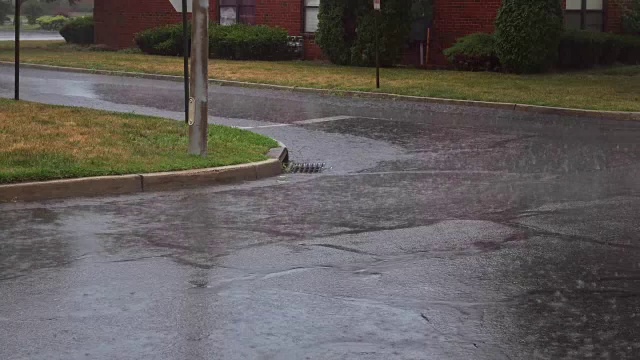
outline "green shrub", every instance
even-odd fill
[[[320,2],[319,14],[318,16],[319,22],[318,29],[316,33],[315,41],[322,49],[325,56],[333,63],[342,65],[346,65],[350,64],[351,56],[350,49],[353,44],[354,33],[347,36],[347,30],[345,27],[345,19],[350,19],[350,22],[355,22],[354,18],[353,9],[348,7],[347,1],[339,0],[324,0]]]
[[[184,52],[183,29],[182,23],[178,23],[176,24],[166,25],[145,30],[135,35],[135,41],[137,46],[145,53],[155,55],[182,56]],[[190,40],[191,30],[191,24],[188,25],[188,35]]]
[[[501,64],[505,70],[520,73],[530,73],[543,71],[547,69],[556,61],[558,54],[558,47],[563,27],[563,12],[560,0],[503,0],[502,6],[499,11],[495,24],[496,30],[496,51]]]
[[[79,17],[71,20],[64,25],[60,31],[61,36],[64,38],[67,43],[80,44],[93,44],[94,40],[94,26],[93,17]]]
[[[457,70],[474,71],[497,71],[499,68],[499,61],[495,49],[495,39],[492,34],[482,33],[475,33],[459,38],[453,46],[445,50],[444,54],[454,66]]]
[[[288,35],[284,29],[262,25],[254,26],[239,24],[228,26],[213,24],[209,28],[209,49],[211,58],[219,58],[241,60],[281,60],[289,58]],[[184,52],[182,23],[149,29],[135,35],[135,40],[137,45],[144,53],[156,55],[181,56]],[[189,36],[191,31],[189,25]]]
[[[14,12],[13,6],[11,2],[5,2],[0,0],[0,25],[2,25],[6,22],[10,21],[8,15]]]
[[[375,65],[375,45],[376,37],[380,42],[380,61],[383,66],[390,66],[397,62],[400,58],[409,38],[412,17],[411,12],[413,0],[385,0],[382,4],[381,14],[375,14],[370,1],[359,0],[355,1],[333,0],[324,0],[320,2],[319,19],[319,26],[316,36],[316,42],[322,49],[324,54],[334,63],[345,65],[370,66]],[[378,15],[378,33],[376,33],[375,18]]]
[[[358,17],[356,31],[357,36],[351,50],[351,64],[358,66],[375,66],[375,48],[376,38],[378,38],[380,62],[382,66],[391,66],[398,62],[408,41],[411,28],[411,10],[412,0],[384,0],[379,14],[372,10],[371,1],[365,1],[365,7],[358,10],[361,15]],[[376,33],[376,17],[378,15],[378,32]]]
[[[631,35],[624,35],[618,37],[619,44],[620,48],[620,54],[618,60],[625,64],[633,65],[640,64],[640,37]]]
[[[628,10],[623,14],[622,19],[622,23],[624,31],[629,34],[640,34],[640,0],[633,0]]]
[[[559,50],[559,57],[558,66],[562,68],[577,69],[591,68],[597,65],[610,66],[617,62],[632,64],[640,63],[640,39],[633,36],[627,36],[587,31],[571,30],[562,34]]]
[[[228,26],[218,25],[216,24],[209,27],[209,45],[210,57],[238,60],[283,60],[288,58],[288,35],[287,31],[281,28],[262,25],[255,26],[240,24]]]
[[[598,33],[590,31],[573,30],[564,32],[561,38],[559,49],[558,65],[562,68],[579,69],[583,69],[590,68],[599,64],[604,52],[604,46],[607,36],[606,34]],[[613,62],[618,58],[616,53]],[[617,51],[619,54],[619,47]]]
[[[70,20],[66,17],[62,16],[42,16],[36,19],[36,23],[40,26],[41,29],[51,31],[58,31]]]
[[[602,35],[601,45],[602,47],[602,53],[599,59],[599,65],[610,66],[614,64],[620,60],[620,56],[623,45],[623,41],[619,35],[608,33],[597,33]]]

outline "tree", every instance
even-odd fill
[[[560,0],[503,0],[502,6],[499,10],[495,24],[496,51],[504,70],[520,73],[531,73],[544,71],[554,63],[558,55],[558,49],[563,28],[563,12]]]
[[[320,2],[319,21],[319,27],[316,36],[316,41],[322,49],[324,53],[332,62],[344,65],[373,66],[375,62],[375,42],[377,37],[380,43],[380,58],[382,66],[390,66],[397,62],[408,40],[411,23],[411,7],[413,0],[384,0],[380,15],[373,10],[372,2],[368,0],[324,0]],[[378,27],[374,26],[378,17]]]
[[[12,3],[10,1],[6,1],[0,0],[0,25],[2,25],[6,22],[10,20],[8,16],[8,15],[13,14],[14,10]]]
[[[23,13],[27,19],[29,24],[32,25],[36,24],[36,19],[44,14],[43,8],[42,7],[39,2],[34,1],[30,1],[24,5],[23,9]]]
[[[413,0],[411,8],[412,20],[425,19],[429,22],[432,20],[433,14],[433,0]]]
[[[623,28],[626,33],[633,34],[640,34],[640,0],[633,0],[630,6],[625,13],[622,18]]]

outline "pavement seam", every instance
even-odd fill
[[[120,175],[67,179],[38,182],[31,182],[0,185],[0,203],[17,202],[29,202],[78,197],[109,196],[138,193],[176,190],[201,186],[208,186],[258,180],[279,175],[283,173],[283,163],[287,161],[288,149],[280,142],[280,147],[271,149],[267,156],[269,160],[245,164],[220,167],[158,173]]]
[[[376,98],[394,100],[401,100],[426,103],[504,109],[519,112],[535,113],[553,115],[581,117],[623,121],[640,121],[640,112],[610,111],[605,111],[523,104],[479,101],[414,96],[362,91],[324,89],[268,84],[216,79],[209,79],[209,83],[224,86],[232,86],[261,89],[280,90],[328,95],[339,94],[354,97]],[[22,68],[78,73],[139,78],[156,80],[183,81],[183,77],[180,76],[131,72],[79,68],[37,64],[23,63]],[[0,65],[7,66],[13,66],[14,62],[0,61]]]

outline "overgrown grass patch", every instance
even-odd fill
[[[232,165],[265,160],[269,149],[277,146],[277,142],[264,136],[235,128],[217,125],[210,126],[209,137],[209,155],[205,158],[187,154],[187,128],[182,122],[152,117],[92,110],[80,108],[56,106],[0,99],[0,183],[7,183],[80,177],[182,170]]]

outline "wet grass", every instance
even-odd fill
[[[275,140],[243,130],[222,126],[211,126],[209,134],[209,155],[204,158],[186,154],[187,144],[186,126],[182,122],[152,117],[49,105],[0,99],[0,183],[7,183],[80,177],[182,170],[239,164],[264,160],[269,149],[277,146]]]
[[[343,90],[377,91],[397,94],[432,97],[566,107],[584,109],[630,111],[640,111],[640,66],[624,66],[586,71],[532,75],[519,75],[495,73],[483,73],[395,68],[382,70],[382,89],[375,90],[374,69],[365,68],[343,67],[324,63],[300,61],[286,62],[234,61],[213,60],[209,72],[211,78],[304,87]],[[182,59],[174,57],[153,56],[128,52],[96,52],[51,42],[25,42],[22,54],[24,62],[105,70],[129,71],[155,74],[182,75]],[[12,43],[0,43],[0,60],[9,61],[13,60]]]

